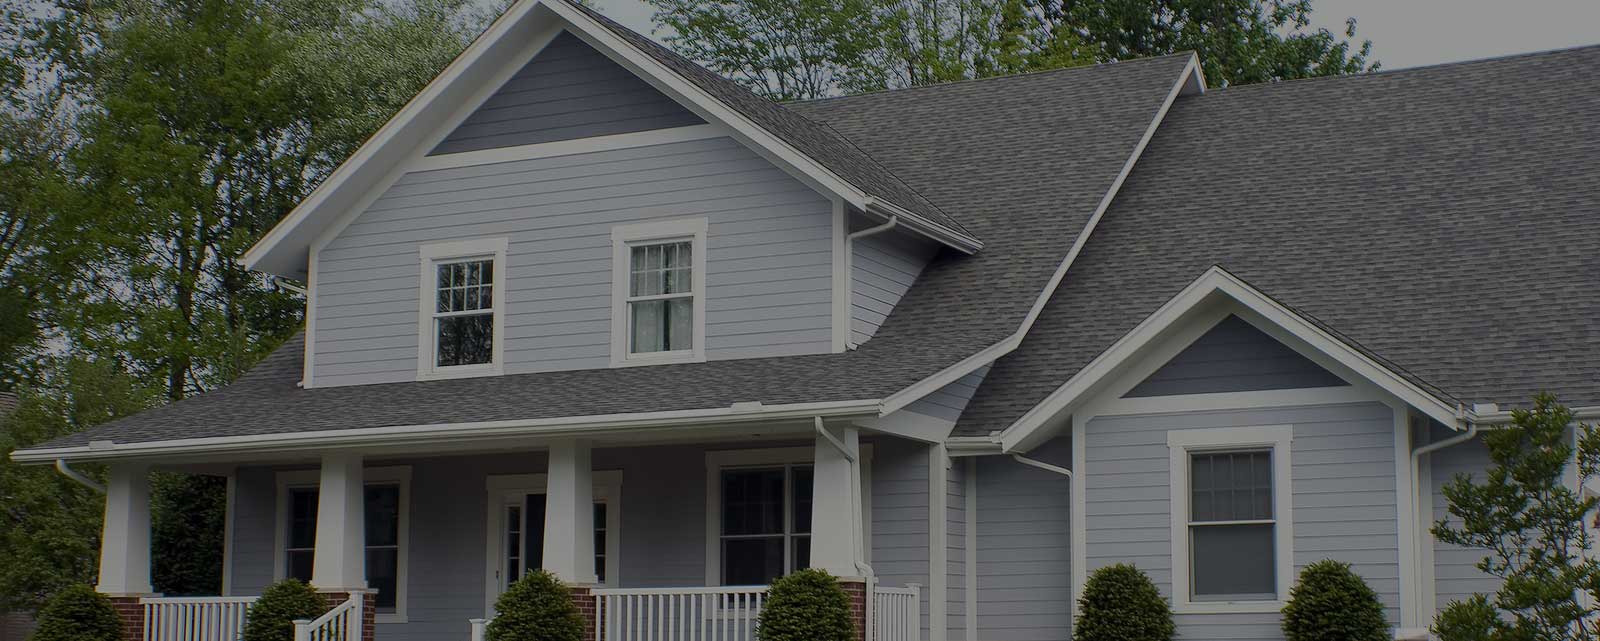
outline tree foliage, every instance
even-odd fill
[[[1154,56],[1192,50],[1199,53],[1208,79],[1213,85],[1241,84],[1375,70],[1368,42],[1354,43],[1355,22],[1348,20],[1343,35],[1311,26],[1311,0],[922,0],[717,0],[650,0],[668,42],[681,52],[775,100],[806,99]]]
[[[1289,601],[1283,609],[1282,627],[1287,641],[1389,641],[1392,637],[1383,606],[1376,592],[1345,563],[1327,559],[1310,564],[1303,569],[1296,584],[1291,590]]]
[[[790,574],[773,581],[759,616],[756,633],[759,641],[847,641],[857,638],[854,624],[851,617],[851,600],[835,577],[824,571],[816,569],[805,569]]]
[[[1485,431],[1481,437],[1492,464],[1480,480],[1460,474],[1443,488],[1451,518],[1437,522],[1431,530],[1440,541],[1487,551],[1477,568],[1502,580],[1498,592],[1451,603],[1435,620],[1435,632],[1448,641],[1588,641],[1596,638],[1594,606],[1585,604],[1583,595],[1600,600],[1600,563],[1590,556],[1595,544],[1586,526],[1600,501],[1575,490],[1600,472],[1600,432],[1592,425],[1575,424],[1573,413],[1549,394],[1540,394],[1531,409],[1513,411],[1513,422],[1503,429]]]
[[[123,641],[124,637],[121,620],[107,597],[98,593],[91,587],[85,584],[73,584],[58,592],[41,611],[38,621],[38,626],[30,641]]]

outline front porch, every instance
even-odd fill
[[[752,640],[769,579],[803,567],[818,567],[840,577],[855,601],[858,627],[864,637],[885,641],[915,641],[924,638],[928,609],[920,585],[928,583],[928,468],[931,445],[832,425],[810,433],[797,429],[693,441],[639,443],[621,438],[549,441],[502,448],[433,454],[343,451],[232,466],[223,597],[169,598],[149,595],[148,542],[144,479],[148,466],[118,462],[108,497],[108,517],[103,558],[127,562],[103,564],[100,590],[138,609],[137,637],[150,641],[230,641],[236,638],[250,600],[271,582],[290,577],[304,579],[337,602],[354,601],[365,640],[449,639],[478,641],[498,595],[525,572],[542,567],[573,587],[593,638],[607,641]]]

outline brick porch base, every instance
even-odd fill
[[[121,622],[124,641],[144,641],[144,607],[140,602],[141,596],[108,596]]]
[[[375,641],[376,590],[364,590],[359,592],[353,591],[348,592],[342,591],[319,592],[324,599],[327,607],[331,609],[343,603],[353,594],[362,594],[362,622],[361,626],[362,634],[361,641]]]

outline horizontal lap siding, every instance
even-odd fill
[[[1007,457],[981,457],[977,464],[977,639],[988,641],[1055,641],[1071,637],[1070,480],[1062,475],[1024,465]],[[1071,465],[1070,439],[1060,437],[1030,452],[1028,456],[1064,467]]]
[[[937,248],[932,243],[893,231],[865,237],[852,242],[852,272],[851,341],[858,344],[864,343],[873,336],[903,295],[907,292]]]
[[[321,252],[317,280],[317,325],[313,361],[316,386],[414,381],[417,372],[419,246],[428,243],[486,237],[508,237],[504,357],[506,374],[609,367],[613,225],[697,217],[708,217],[706,344],[709,359],[817,353],[831,351],[831,203],[732,140],[722,138],[620,150],[407,174]]]
[[[435,155],[627,133],[700,124],[705,121],[568,32],[557,36],[430,153]]]
[[[1126,397],[1139,397],[1339,386],[1348,383],[1236,316],[1229,316],[1127,393]]]
[[[1094,418],[1086,428],[1086,469],[1083,476],[1087,497],[1086,551],[1089,571],[1117,563],[1131,563],[1148,573],[1167,595],[1171,595],[1171,524],[1167,432],[1173,430],[1291,424],[1294,428],[1291,480],[1295,523],[1294,560],[1296,570],[1325,557],[1347,562],[1379,593],[1391,624],[1397,623],[1399,602],[1398,531],[1392,409],[1379,403],[1123,417]],[[1220,639],[1281,639],[1277,615],[1179,615],[1180,633],[1187,638]]]
[[[921,607],[922,629],[927,630],[928,615],[929,553],[929,507],[928,446],[903,440],[883,439],[874,441],[871,465],[871,542],[870,561],[882,587],[901,587],[913,582],[923,586]]]
[[[953,641],[964,640],[966,621],[966,577],[968,570],[966,562],[967,531],[970,518],[966,511],[966,466],[959,461],[953,461],[949,467],[944,498],[947,510],[945,523],[947,588],[946,595],[946,621],[947,637]]]
[[[975,393],[991,366],[986,365],[906,406],[905,410],[955,423]]]
[[[1463,600],[1477,593],[1491,594],[1500,588],[1500,580],[1479,571],[1475,565],[1486,556],[1486,551],[1479,548],[1467,548],[1434,540],[1434,556],[1436,607],[1442,609],[1453,601]],[[1428,455],[1431,471],[1433,520],[1450,520],[1459,525],[1459,520],[1450,516],[1443,490],[1457,475],[1471,475],[1475,482],[1482,482],[1491,463],[1486,449],[1481,440],[1473,440]],[[1434,440],[1438,441],[1455,435],[1441,427],[1434,430]]]

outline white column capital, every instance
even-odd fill
[[[121,597],[153,594],[150,578],[150,506],[149,465],[135,462],[113,463],[109,467],[97,592]]]
[[[593,490],[591,444],[581,440],[563,440],[550,444],[544,521],[543,568],[570,585],[594,585],[599,583],[595,568]]]
[[[311,585],[322,591],[347,591],[365,589],[365,500],[363,458],[359,453],[324,454],[321,463]]]

